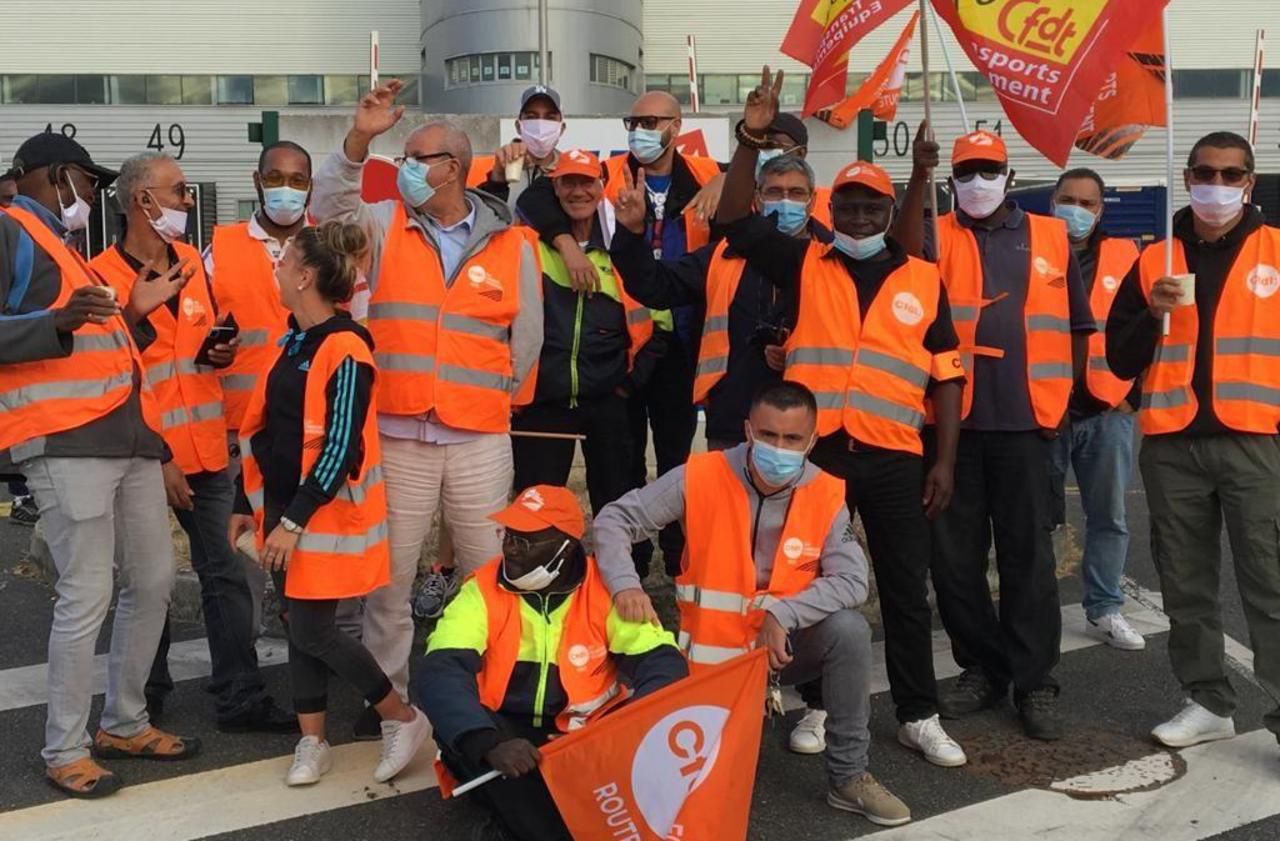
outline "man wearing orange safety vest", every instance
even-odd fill
[[[1075,472],[1085,517],[1085,535],[1081,571],[1086,632],[1118,650],[1142,650],[1146,642],[1120,612],[1125,600],[1121,587],[1128,545],[1125,499],[1133,465],[1134,413],[1138,404],[1138,387],[1133,380],[1116,377],[1106,364],[1104,328],[1120,284],[1138,258],[1138,250],[1130,239],[1106,237],[1098,223],[1103,215],[1104,183],[1095,171],[1083,168],[1066,171],[1058,178],[1053,197],[1053,214],[1064,221],[1099,331],[1089,337],[1088,365],[1073,386],[1069,407],[1070,427],[1053,442],[1051,464],[1055,502],[1054,525],[1065,523],[1065,485],[1068,468]]]
[[[234,486],[228,475],[227,429],[223,414],[223,396],[216,371],[235,359],[238,341],[210,341],[210,329],[226,322],[227,314],[217,314],[198,251],[184,242],[188,211],[195,203],[180,165],[164,153],[146,152],[125,160],[116,184],[117,200],[127,217],[126,237],[89,263],[113,287],[121,301],[129,301],[141,272],[144,285],[172,266],[184,263],[196,272],[180,294],[147,318],[157,337],[142,353],[143,368],[155,395],[168,456],[163,463],[164,486],[171,507],[189,540],[192,564],[200,581],[203,615],[211,658],[216,717],[220,729],[238,731],[292,732],[297,729],[292,716],[277,708],[266,691],[253,643],[252,600],[241,562],[227,538],[227,525],[234,505]],[[168,667],[169,632],[165,627],[147,686],[148,711],[157,719],[173,686]]]
[[[1219,599],[1220,532],[1225,521],[1254,656],[1253,675],[1273,701],[1280,697],[1280,545],[1276,530],[1280,515],[1280,281],[1280,229],[1268,226],[1250,200],[1256,183],[1253,145],[1233,132],[1214,132],[1200,139],[1191,150],[1184,176],[1191,203],[1174,217],[1171,278],[1166,270],[1165,243],[1149,245],[1122,284],[1106,326],[1107,361],[1118,377],[1143,377],[1139,425],[1144,436],[1139,461],[1150,510],[1152,550],[1171,627],[1168,648],[1173,671],[1188,699],[1181,712],[1151,733],[1163,745],[1179,747],[1233,736],[1237,698],[1224,664],[1222,610]],[[1264,725],[1280,737],[1280,708],[1265,714]]]
[[[442,755],[436,769],[446,798],[454,786],[494,769],[504,775],[474,791],[501,829],[485,836],[523,841],[569,841],[570,836],[538,771],[539,747],[553,736],[581,728],[623,702],[643,697],[685,676],[689,670],[670,633],[654,623],[624,620],[614,607],[595,561],[583,548],[584,518],[576,496],[563,486],[537,485],[525,489],[510,506],[492,517],[506,529],[501,553],[469,577],[431,634],[425,659],[415,677],[414,694],[432,722]]]
[[[367,205],[361,201],[361,172],[372,141],[398,123],[405,110],[393,103],[401,84],[397,80],[364,96],[343,146],[322,164],[315,179],[312,207],[317,220],[344,219],[361,225],[371,237],[368,327],[376,345],[378,422],[388,503],[392,582],[365,597],[362,639],[404,698],[414,629],[410,598],[422,550],[438,506],[453,542],[458,566],[465,575],[498,554],[501,539],[489,516],[506,505],[513,475],[510,430],[512,410],[531,401],[543,331],[540,269],[535,240],[527,230],[513,227],[507,206],[490,195],[464,187],[473,152],[467,135],[453,123],[436,121],[421,126],[406,138],[397,181],[401,198]]]
[[[156,729],[149,721],[143,689],[165,620],[175,570],[160,461],[164,451],[159,418],[134,336],[144,343],[155,338],[143,322],[148,314],[180,291],[188,278],[176,264],[124,304],[67,242],[87,228],[93,200],[118,174],[95,164],[82,146],[61,134],[45,132],[22,143],[9,170],[20,191],[12,205],[0,211],[0,441],[0,471],[14,465],[25,475],[38,506],[58,578],[48,650],[48,702],[42,755],[51,784],[69,797],[106,797],[121,787],[121,779],[89,758],[91,744],[99,756],[185,759],[199,752],[199,740],[179,738]],[[113,596],[113,566],[120,567],[120,587],[111,635],[106,698],[97,735],[92,741],[86,729],[93,699],[95,646]]]
[[[204,264],[217,312],[234,319],[239,329],[239,347],[232,363],[217,372],[223,393],[224,416],[228,431],[229,475],[233,483],[239,471],[239,433],[247,405],[259,378],[268,372],[278,351],[277,344],[287,330],[287,312],[281,303],[274,272],[292,238],[306,225],[313,167],[308,151],[292,141],[278,141],[262,149],[253,179],[260,207],[248,220],[215,226],[211,242],[204,252]],[[255,637],[262,623],[262,600],[267,578],[260,565],[245,555],[243,564],[253,600],[253,628]]]
[[[624,171],[636,179],[642,170],[645,195],[645,238],[656,259],[676,259],[711,242],[709,220],[713,216],[723,181],[720,164],[712,159],[680,152],[676,142],[683,124],[680,103],[667,92],[650,91],[638,97],[623,122],[628,131],[628,154],[606,159],[605,198],[616,205],[625,184]],[[696,308],[682,307],[673,312],[673,325],[665,330],[666,351],[646,386],[635,393],[629,404],[634,486],[647,482],[647,447],[651,428],[658,476],[683,463],[689,455],[696,426],[696,409],[689,398],[692,389],[700,326]],[[549,182],[544,179],[531,185],[518,200],[518,214],[561,254],[576,288],[593,292],[597,287],[596,272],[571,234],[568,216],[561,209]],[[670,569],[682,553],[683,538],[676,524],[662,532],[658,540]],[[636,559],[647,569],[647,558]]]
[[[888,672],[900,727],[899,740],[935,764],[952,767],[964,764],[967,756],[939,722],[927,582],[931,555],[928,522],[949,504],[963,377],[947,299],[936,266],[908,255],[888,233],[894,212],[894,187],[888,175],[876,165],[859,161],[841,169],[833,183],[829,208],[835,225],[832,243],[786,237],[760,217],[749,215],[751,171],[776,104],[775,79],[763,82],[749,97],[717,217],[730,243],[751,265],[798,302],[795,327],[786,344],[785,378],[806,384],[818,398],[818,443],[812,457],[816,465],[845,481],[846,506],[862,515],[884,616]],[[803,686],[800,693],[809,708],[789,740],[793,751],[812,754],[822,750],[824,719],[820,687]],[[939,457],[926,471],[922,433],[930,407],[936,420]]]
[[[745,427],[748,443],[725,450],[694,455],[684,464],[607,506],[593,522],[601,574],[623,619],[658,621],[629,556],[632,543],[671,522],[683,522],[687,536],[686,551],[675,584],[680,620],[679,644],[694,671],[718,664],[759,646],[768,648],[770,667],[787,686],[820,678],[827,712],[825,750],[829,805],[860,814],[879,825],[894,826],[910,821],[910,810],[868,773],[871,650],[869,624],[855,608],[868,597],[867,562],[859,546],[844,502],[844,482],[805,461],[817,440],[818,409],[812,392],[801,384],[785,380],[762,388],[756,395]]]

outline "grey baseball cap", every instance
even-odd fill
[[[540,84],[535,84],[526,89],[521,95],[519,111],[523,112],[528,103],[533,99],[537,97],[546,97],[553,105],[558,113],[561,109],[561,102],[559,93],[554,89],[548,86]]]

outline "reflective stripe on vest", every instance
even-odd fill
[[[925,338],[937,315],[942,283],[934,265],[910,257],[884,280],[862,318],[856,287],[843,262],[830,247],[814,241],[809,246],[801,273],[798,322],[788,342],[786,377],[803,383],[815,393],[819,408],[818,433],[825,436],[842,429],[855,441],[886,449],[923,454],[923,444],[918,431],[924,426],[926,393],[936,358],[925,346]]]
[[[509,430],[513,381],[510,330],[520,306],[520,275],[522,262],[535,247],[530,234],[522,228],[507,228],[494,233],[460,265],[454,278],[446,287],[439,256],[422,231],[409,221],[402,203],[396,207],[383,247],[378,278],[370,302],[368,327],[374,338],[380,372],[377,399],[381,413],[418,416],[433,412],[443,424],[467,431],[497,433]]]
[[[1132,388],[1132,380],[1122,380],[1112,374],[1106,360],[1106,323],[1118,289],[1138,257],[1137,247],[1130,240],[1119,238],[1105,238],[1098,246],[1093,286],[1090,292],[1090,305],[1098,331],[1089,336],[1087,369],[1085,375],[1085,386],[1092,397],[1110,408],[1118,407]]]
[[[1064,222],[1057,219],[1028,213],[1028,278],[1023,320],[1024,324],[1028,390],[1033,416],[1042,428],[1056,428],[1065,414],[1073,383],[1069,299],[1066,282],[1071,252]],[[961,358],[969,374],[964,387],[962,419],[971,412],[976,372],[973,356],[1003,357],[1004,349],[978,346],[977,329],[982,309],[1004,299],[984,299],[984,268],[974,234],[959,223],[953,212],[937,219],[940,242],[938,267],[948,292],[954,326],[960,341]]]
[[[82,426],[106,415],[126,401],[133,390],[133,370],[142,365],[121,317],[99,324],[87,322],[75,332],[71,354],[55,359],[0,365],[0,454],[8,450],[15,463],[43,452],[48,436]],[[49,305],[49,309],[63,307],[77,288],[100,284],[91,269],[37,217],[17,207],[0,208],[1,212],[20,226],[57,267],[61,276],[59,293]],[[143,411],[148,423],[155,423],[151,396],[144,383],[142,397]]]
[[[1211,329],[1214,352],[1212,362],[1212,412],[1226,428],[1239,432],[1275,435],[1280,421],[1280,303],[1280,229],[1262,225],[1244,240],[1223,282],[1212,325],[1201,325],[1197,304],[1176,307],[1171,314],[1169,335],[1161,337],[1152,363],[1143,376],[1143,393],[1138,421],[1144,434],[1168,434],[1184,430],[1196,416],[1200,402],[1191,384],[1201,329]],[[1138,263],[1142,290],[1149,301],[1153,283],[1165,275],[1163,242],[1146,247]],[[1173,274],[1186,273],[1187,265],[1183,241],[1175,239],[1173,246]]]
[[[706,401],[711,391],[728,371],[730,349],[729,312],[746,267],[746,259],[726,256],[727,240],[721,242],[714,251],[708,266],[706,281],[706,314],[700,343],[692,397],[694,404]]]
[[[268,372],[279,354],[277,343],[287,330],[288,313],[282,305],[274,275],[274,263],[265,243],[249,234],[249,221],[214,227],[211,249],[216,276],[210,279],[215,303],[219,312],[233,314],[240,329],[240,344],[232,364],[217,371],[222,386],[226,423],[230,430],[239,430],[258,378]]]
[[[353,473],[345,477],[333,499],[316,509],[304,528],[286,571],[285,595],[292,598],[339,599],[364,595],[388,582],[390,575],[385,485],[381,466],[375,397],[360,432],[361,458]],[[301,474],[305,481],[325,449],[328,412],[327,387],[338,367],[348,358],[373,368],[373,357],[367,345],[355,332],[344,330],[325,335],[311,360],[304,387]],[[258,548],[262,548],[265,504],[263,468],[253,450],[252,440],[266,426],[266,379],[265,375],[251,397],[240,434],[244,489],[256,516]]]
[[[820,471],[794,489],[775,554],[768,587],[759,589],[751,539],[751,502],[747,491],[723,452],[693,454],[686,464],[685,482],[687,543],[682,571],[675,581],[681,629],[680,645],[693,665],[703,665],[728,659],[751,648],[764,620],[764,610],[777,599],[784,599],[807,587],[818,574],[822,550],[837,514],[844,506],[844,486],[842,481]]]
[[[195,361],[215,321],[216,313],[199,252],[187,243],[175,242],[171,246],[176,257],[194,268],[194,275],[179,294],[176,307],[160,306],[147,317],[155,332],[155,340],[141,353],[147,382],[153,389],[160,414],[160,431],[178,467],[187,475],[224,470],[229,462],[226,444],[227,429],[224,418],[224,396],[217,371],[209,366],[198,366]],[[120,301],[127,301],[132,294],[137,272],[116,245],[99,254],[90,265],[116,289]]]

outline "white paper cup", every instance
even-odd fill
[[[523,175],[524,167],[524,161],[523,157],[519,157],[505,164],[505,176],[508,183],[513,183],[519,181]]]
[[[1194,273],[1185,273],[1187,274],[1173,275],[1172,279],[1179,284],[1180,290],[1180,296],[1178,302],[1178,306],[1187,306],[1195,304],[1195,281],[1196,277]]]
[[[240,535],[235,544],[236,548],[245,554],[256,563],[260,560],[258,551],[256,545],[256,540],[254,532],[248,531]]]

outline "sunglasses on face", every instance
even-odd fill
[[[1251,174],[1250,170],[1234,167],[1229,167],[1220,169],[1205,165],[1198,165],[1187,170],[1193,183],[1206,184],[1213,183],[1219,175],[1224,185],[1237,186],[1243,183]]]
[[[455,156],[447,152],[438,152],[436,153],[429,153],[409,154],[398,156],[393,159],[397,166],[402,166],[410,159],[423,163],[430,164],[432,160],[438,158],[453,159]]]
[[[675,117],[655,115],[639,115],[637,116],[630,116],[622,118],[622,122],[628,131],[632,131],[638,128],[649,130],[654,130],[664,123],[673,121]]]
[[[273,189],[287,186],[302,191],[308,191],[311,186],[311,179],[308,175],[297,173],[288,175],[275,171],[260,174],[260,180],[263,187]]]
[[[980,177],[986,181],[995,181],[1005,173],[999,171],[985,170],[979,171],[971,171],[961,174],[953,174],[953,180],[959,183],[968,183],[974,180],[975,177]]]

